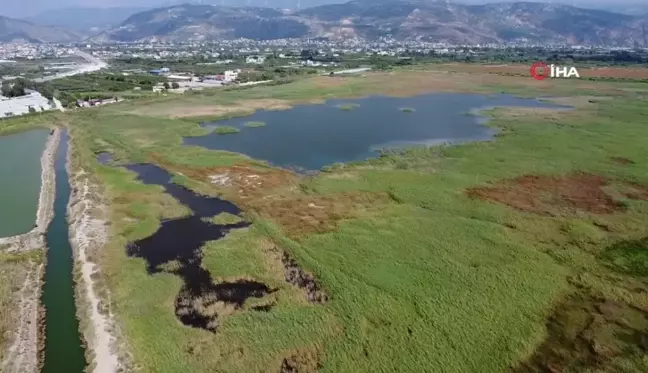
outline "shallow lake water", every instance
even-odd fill
[[[503,106],[565,108],[560,106],[541,102],[536,99],[527,99],[504,95],[452,94],[430,94],[404,98],[376,96],[352,100],[331,100],[323,104],[297,106],[289,110],[277,111],[258,111],[249,116],[202,124],[211,129],[220,126],[232,126],[240,129],[240,133],[221,135],[213,133],[205,136],[184,138],[184,144],[242,153],[256,159],[265,160],[274,165],[290,168],[317,170],[324,166],[338,162],[359,161],[378,156],[377,149],[416,145],[428,145],[488,140],[497,132],[484,125],[485,118],[472,114],[477,110]],[[255,121],[266,123],[263,127],[251,128],[244,124]],[[343,108],[348,104],[358,106],[350,108]]]
[[[0,238],[25,233],[32,229],[35,222],[41,184],[41,164],[40,160],[49,134],[49,130],[34,130],[13,135],[0,137]]]

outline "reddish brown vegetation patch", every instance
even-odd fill
[[[626,165],[631,164],[635,164],[635,162],[627,158],[621,157],[612,157],[611,159],[615,162],[619,164]]]
[[[386,193],[342,193],[329,196],[305,195],[298,189],[299,177],[290,171],[279,169],[260,169],[244,164],[225,167],[215,167],[195,168],[171,164],[158,155],[151,155],[153,162],[169,170],[183,175],[191,179],[215,186],[225,191],[225,197],[247,211],[252,211],[279,224],[288,236],[295,239],[306,234],[333,231],[340,220],[353,217],[355,213],[379,203],[385,203],[392,201]]]
[[[467,194],[471,197],[498,202],[520,210],[546,215],[554,215],[562,211],[579,210],[597,214],[610,214],[624,209],[623,205],[615,200],[603,191],[602,187],[608,185],[608,181],[604,177],[583,173],[575,173],[570,175],[560,176],[547,176],[525,175],[513,179],[503,180],[490,187],[480,187],[467,189]]]
[[[169,170],[183,175],[191,179],[216,186],[235,190],[238,198],[248,198],[256,196],[265,195],[274,188],[296,185],[298,178],[295,174],[289,171],[280,169],[261,169],[245,164],[241,164],[230,166],[208,167],[197,168],[178,165],[167,162],[164,158],[155,154],[151,154],[153,162]]]
[[[309,196],[301,195],[285,198],[268,198],[242,203],[261,215],[269,218],[280,225],[288,236],[294,239],[312,233],[323,233],[335,230],[340,220],[353,217],[357,213],[377,204],[390,202],[389,195],[382,193],[341,193],[330,196]]]
[[[594,368],[602,372],[614,372],[615,368],[611,363],[613,358],[621,356],[642,355],[648,352],[648,317],[645,312],[632,308],[626,304],[613,301],[596,299],[582,294],[578,294],[570,297],[556,308],[546,325],[548,334],[545,340],[528,360],[515,367],[512,371],[521,373],[579,371]]]

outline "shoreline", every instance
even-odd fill
[[[2,370],[5,372],[36,373],[40,371],[41,357],[42,317],[40,297],[45,269],[45,262],[38,264],[31,264],[22,287],[18,292],[17,308],[20,312],[15,329],[15,338],[7,349],[7,356],[2,363]],[[60,130],[55,128],[47,140],[41,158],[41,185],[35,223],[36,227],[26,233],[8,237],[0,238],[0,245],[8,247],[4,251],[11,253],[21,253],[36,250],[42,250],[44,256],[46,249],[45,234],[54,214],[54,203],[56,195],[54,163],[60,140]]]
[[[124,369],[119,358],[120,350],[117,345],[118,333],[110,307],[110,300],[102,299],[97,288],[96,275],[99,271],[98,265],[92,260],[98,256],[108,240],[108,229],[106,220],[96,216],[97,210],[104,214],[108,208],[92,196],[98,196],[98,187],[91,182],[89,173],[82,169],[73,169],[72,162],[73,142],[71,136],[68,143],[68,151],[66,165],[69,177],[70,187],[70,196],[67,212],[69,241],[73,251],[74,258],[76,315],[79,320],[79,325],[81,337],[86,347],[86,357],[88,365],[85,370],[90,373],[116,373]]]

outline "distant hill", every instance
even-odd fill
[[[99,31],[118,26],[131,15],[147,10],[147,8],[95,8],[73,7],[75,8],[52,9],[28,18],[25,20],[38,24],[64,27],[75,30],[85,32]]]
[[[325,5],[294,12],[264,8],[244,7],[237,8],[188,4],[151,10],[131,16],[118,27],[108,30],[96,37],[95,41],[167,40],[171,41],[237,38],[264,39],[318,37],[334,39],[353,38],[375,39],[382,36],[391,36],[399,39],[420,40],[468,44],[522,41],[537,43],[563,43],[626,46],[646,45],[645,31],[648,27],[648,18],[591,9],[585,9],[559,4],[527,2],[498,3],[482,5],[467,5],[439,0],[358,0],[340,4]]]
[[[49,43],[72,42],[80,40],[81,36],[76,33],[60,27],[43,26],[26,21],[0,16],[0,42],[24,41],[36,43]]]

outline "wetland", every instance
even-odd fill
[[[323,104],[299,105],[287,110],[260,110],[249,116],[202,124],[205,128],[213,129],[212,134],[200,137],[185,137],[184,142],[188,145],[197,145],[212,149],[236,152],[286,168],[318,170],[327,165],[342,162],[362,161],[377,156],[380,150],[387,148],[489,140],[497,131],[484,125],[486,119],[473,114],[478,111],[496,107],[564,108],[534,99],[519,98],[507,95],[488,95],[448,93],[444,94],[429,94],[403,98],[399,97],[373,96],[354,100],[330,100]],[[237,136],[219,136],[223,133],[231,133]]]

